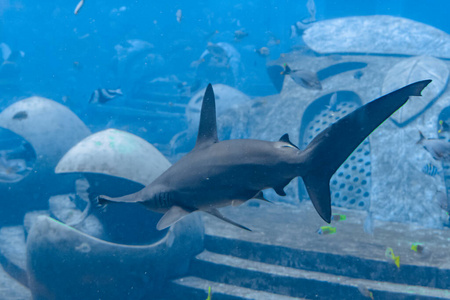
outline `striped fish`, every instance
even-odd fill
[[[113,89],[96,89],[92,94],[90,98],[89,103],[105,103],[118,97],[123,95],[121,89],[111,90]]]
[[[434,164],[430,163],[429,163],[422,167],[422,172],[430,176],[434,176],[440,173],[440,170]]]

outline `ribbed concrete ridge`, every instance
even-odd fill
[[[207,298],[208,287],[211,287],[212,293],[212,299],[217,300],[293,300],[304,300],[304,298],[289,297],[241,287],[207,280],[196,277],[188,277],[175,280],[170,284],[170,288],[173,294],[170,299],[177,300],[195,300],[199,299],[203,300]]]
[[[347,220],[330,224],[338,229],[333,235],[320,235],[315,232],[323,223],[309,204],[302,205],[300,210],[274,205],[268,206],[264,203],[257,208],[254,204],[237,208],[232,208],[221,210],[229,217],[253,229],[253,232],[246,232],[208,216],[204,216],[206,231],[205,243],[206,251],[197,256],[192,262],[189,275],[213,282],[285,296],[312,299],[367,299],[358,290],[358,285],[363,285],[373,292],[374,299],[450,299],[450,251],[446,250],[450,235],[448,229],[439,230],[423,228],[417,225],[382,222],[375,219],[375,229],[373,237],[362,230],[365,212],[335,210],[334,213],[345,213]],[[395,255],[400,255],[400,269],[384,256],[387,247],[393,248]],[[423,243],[428,255],[419,255],[410,249],[411,244],[417,242]],[[213,299],[235,299],[218,296]],[[179,285],[178,281],[172,283]]]
[[[362,297],[358,289],[358,285],[363,285],[373,292],[375,299],[450,299],[450,292],[445,290],[423,287],[372,281],[303,270],[279,266],[242,259],[231,256],[204,251],[194,260],[191,267],[191,274],[203,278],[256,290],[261,290],[275,294],[302,297],[309,299],[330,299],[330,295],[336,299],[358,299]]]

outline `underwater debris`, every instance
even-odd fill
[[[400,268],[400,256],[395,256],[394,253],[393,249],[391,247],[387,247],[386,251],[385,252],[385,256],[388,260],[389,262],[393,263],[398,267],[396,268]]]
[[[89,103],[98,103],[102,104],[112,100],[118,97],[123,96],[123,94],[120,88],[115,90],[111,89],[98,89],[96,90],[92,93],[90,98]]]
[[[78,246],[75,247],[75,250],[80,252],[83,253],[87,253],[91,252],[91,248],[89,244],[85,242],[82,243]]]
[[[358,290],[364,297],[369,298],[373,300],[374,300],[373,294],[366,286],[362,284],[358,284],[357,289],[358,287]]]
[[[336,228],[331,226],[321,226],[317,231],[318,234],[321,235],[327,235],[336,233]]]
[[[84,3],[84,0],[80,0],[80,1],[77,5],[74,11],[74,13],[76,16],[82,7]]]
[[[450,161],[450,143],[444,140],[440,139],[429,139],[425,138],[421,131],[419,131],[420,137],[420,139],[415,143],[423,146],[425,150],[427,150],[432,156],[435,160],[442,161]]]

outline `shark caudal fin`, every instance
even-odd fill
[[[420,96],[422,91],[432,80],[424,80],[406,86],[370,102],[362,106],[330,126],[323,131],[311,141],[304,151],[307,174],[301,175],[309,195],[316,210],[325,222],[331,223],[331,203],[329,182],[331,177],[341,165],[369,134],[381,124],[403,105],[406,103],[410,96]]]

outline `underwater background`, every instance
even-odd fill
[[[450,172],[450,91],[448,87],[450,50],[449,2],[444,0],[348,1],[307,0],[295,1],[117,1],[46,1],[0,0],[0,265],[0,299],[432,299],[450,299],[449,206]],[[249,139],[277,141],[288,132],[291,146],[303,150],[323,130],[370,101],[415,82],[432,79],[420,96],[412,98],[362,142],[329,180],[333,214],[331,224],[326,224],[314,210],[301,177],[288,182],[282,193],[269,189],[260,197],[219,210],[252,233],[201,212],[194,212],[168,228],[156,230],[162,215],[137,204],[121,203],[99,208],[97,195],[117,197],[140,191],[193,149],[196,143],[203,95],[210,82],[215,92],[218,140]]]

